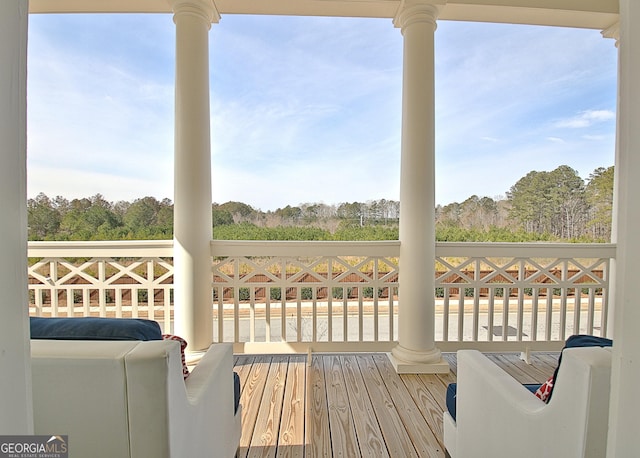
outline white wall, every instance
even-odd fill
[[[27,265],[26,260],[27,240],[26,187],[26,61],[28,0],[0,0],[0,7],[0,252],[2,256],[0,269],[0,434],[31,434],[33,430],[27,308]]]
[[[640,205],[638,199],[640,195],[640,100],[640,14],[640,2],[636,0],[620,0],[620,28],[618,134],[618,144],[616,162],[616,170],[618,182],[617,243],[615,298],[612,392],[607,457],[636,457],[640,448],[640,436],[638,432],[638,414],[640,410],[640,339],[640,296],[637,290],[638,263],[640,259]]]

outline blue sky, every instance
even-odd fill
[[[262,210],[313,202],[333,203],[399,198],[402,56],[402,35],[387,19],[309,18],[228,15],[210,31],[213,202],[242,201]],[[613,165],[615,136],[616,50],[613,41],[601,38],[600,31],[440,21],[436,36],[436,203],[463,202],[470,195],[502,197],[517,180],[532,170],[551,170],[566,163],[586,178],[596,167]],[[174,27],[171,15],[31,15],[30,20],[28,70],[28,193],[31,198],[40,192],[72,198],[103,194],[108,201],[127,200],[148,196],[173,199],[173,127]]]

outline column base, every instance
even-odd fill
[[[389,352],[388,356],[397,373],[400,374],[446,374],[450,372],[450,366],[442,357],[439,361],[432,363],[412,363],[403,361],[398,359]]]
[[[186,350],[188,351],[185,351],[185,360],[186,364],[190,367],[190,369],[198,364],[202,358],[206,353],[206,350],[202,350],[190,351]]]
[[[410,350],[398,345],[388,355],[390,361],[398,374],[447,374],[450,370],[449,364],[442,358],[440,349],[434,348],[431,351],[421,352]]]

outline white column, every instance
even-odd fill
[[[0,265],[0,362],[0,434],[33,434],[29,328],[28,321],[27,270],[26,155],[26,74],[28,2],[23,0],[1,0],[0,5],[0,159],[0,213],[0,251],[2,258]]]
[[[638,390],[640,383],[640,334],[637,329],[640,324],[640,309],[638,302],[637,262],[640,257],[640,208],[638,204],[640,193],[640,122],[640,18],[640,3],[636,0],[620,0],[620,27],[618,101],[616,172],[617,219],[615,240],[617,241],[614,320],[611,400],[609,416],[609,431],[607,449],[607,457],[628,457],[637,456],[640,445],[637,422],[640,405]]]
[[[610,265],[609,274],[609,290],[607,295],[608,301],[608,316],[606,330],[606,337],[612,338],[614,330],[615,306],[616,300],[615,296],[616,270],[615,258]],[[614,179],[613,200],[611,220],[611,243],[617,243],[618,212],[619,200],[619,169],[617,166],[614,171]],[[604,38],[615,40],[615,47],[619,49],[620,32],[619,28],[620,26],[619,21],[602,31],[601,33]],[[618,131],[616,131],[615,154],[617,164],[619,153],[619,144]],[[619,109],[619,101],[620,93],[618,87],[617,98],[617,109]],[[616,116],[616,120],[620,118],[619,111]],[[619,79],[619,64],[618,66],[618,81]]]
[[[393,24],[401,28],[404,40],[403,61],[403,91],[400,201],[400,256],[398,344],[392,351],[391,360],[398,373],[440,373],[449,371],[449,366],[443,360],[434,340],[435,326],[434,278],[435,268],[435,139],[434,35],[439,8],[445,1],[419,0],[408,0],[402,4]]]
[[[174,235],[175,333],[187,339],[189,351],[208,349],[212,341],[212,265],[210,245],[212,234],[211,158],[210,145],[209,64],[208,34],[212,21],[218,21],[219,17],[211,0],[171,0],[176,28],[175,132],[174,211]]]

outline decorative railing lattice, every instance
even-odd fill
[[[30,261],[28,271],[30,298],[30,314],[36,316],[62,316],[67,317],[90,316],[135,317],[152,319],[160,322],[164,329],[171,329],[173,285],[172,241],[146,242],[65,242],[56,244],[31,242],[29,252]]]
[[[385,351],[393,347],[398,336],[399,242],[248,242],[212,241],[212,302],[214,321],[214,342],[234,342],[236,351],[304,351],[311,346],[314,350]],[[453,350],[461,346],[483,345],[483,349],[505,349],[522,342],[534,348],[561,342],[572,333],[586,333],[605,336],[607,327],[610,261],[615,255],[614,245],[458,243],[438,243],[436,249],[435,304],[435,339],[444,350]],[[173,296],[172,241],[136,241],[132,242],[30,242],[29,247],[30,314],[42,316],[128,316],[159,320],[165,330],[172,330]],[[430,293],[425,289],[425,304]]]
[[[436,312],[442,314],[442,320],[437,322],[436,336],[443,341],[532,341],[564,341],[570,334],[583,333],[605,336],[607,327],[610,261],[616,251],[612,245],[528,245],[496,244],[468,246],[464,244],[442,245],[436,261]]]
[[[383,340],[394,341],[394,313],[390,313],[397,301],[397,261],[388,258],[323,256],[309,259],[228,257],[214,264],[214,301],[217,306],[216,317],[231,317],[233,321],[232,341],[243,341],[240,330],[240,317],[247,316],[249,325],[249,341],[254,342],[259,339],[268,342],[273,340],[302,342]],[[218,337],[220,341],[228,340],[223,321],[218,319]],[[364,320],[371,318],[371,328],[365,331]],[[356,321],[348,319],[355,316]]]
[[[214,254],[214,314],[216,322],[215,340],[239,343],[252,343],[254,349],[263,344],[285,343],[294,350],[313,343],[315,349],[325,347],[336,349],[353,344],[371,348],[380,342],[388,348],[396,340],[397,295],[398,285],[397,242],[373,243],[321,242],[272,242],[264,243],[214,241],[212,248]]]

